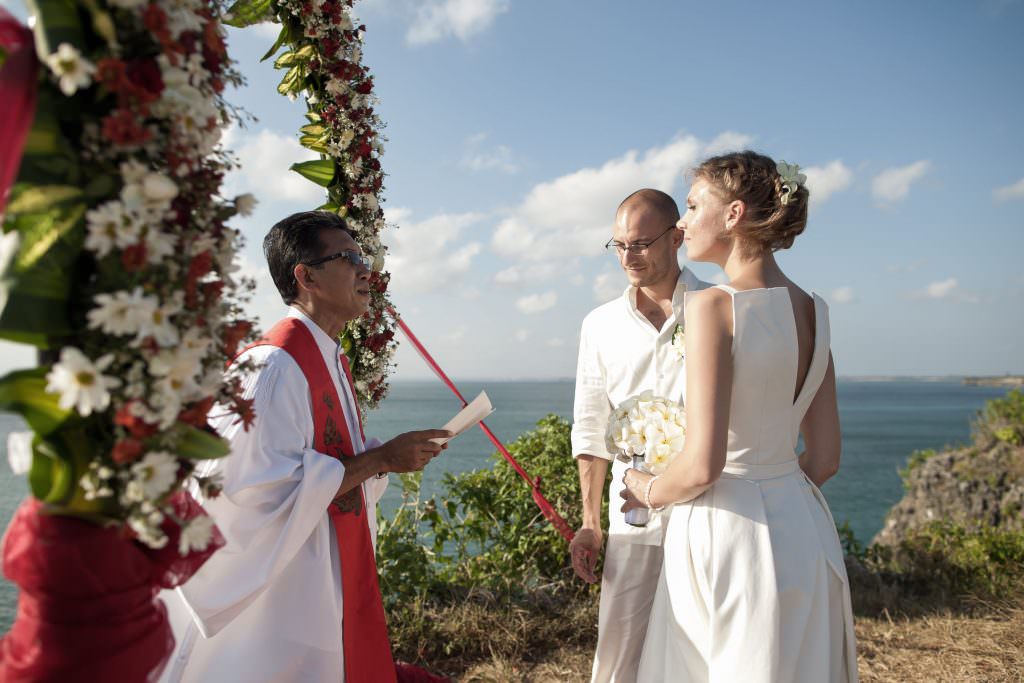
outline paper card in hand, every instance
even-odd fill
[[[479,395],[442,428],[455,433],[452,437],[431,439],[434,443],[443,444],[462,433],[472,428],[494,411],[494,410],[485,391],[481,391]]]

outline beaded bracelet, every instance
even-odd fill
[[[645,488],[643,501],[645,506],[656,511],[662,510],[664,506],[656,508],[653,507],[650,500],[651,492],[654,483],[661,475],[657,475],[650,478]]]

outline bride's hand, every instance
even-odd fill
[[[621,512],[626,512],[632,509],[647,507],[642,503],[648,481],[652,478],[652,475],[630,467],[624,474],[623,479],[624,488],[619,494],[625,501],[621,508]]]

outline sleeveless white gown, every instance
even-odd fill
[[[640,682],[779,683],[857,682],[853,621],[847,577],[840,542],[825,498],[798,466],[796,451],[799,426],[825,375],[829,356],[828,305],[815,294],[816,336],[810,368],[795,403],[792,399],[798,372],[798,348],[794,316],[787,288],[740,290],[718,286],[732,295],[734,319],[734,371],[726,465],[720,479],[697,499],[674,506],[666,532],[663,564],[637,678]]]

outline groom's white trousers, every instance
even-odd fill
[[[629,541],[627,537],[610,534],[605,552],[599,607],[599,629],[598,642],[592,672],[592,683],[635,683],[652,605],[662,566],[663,550],[661,545],[647,545]]]

